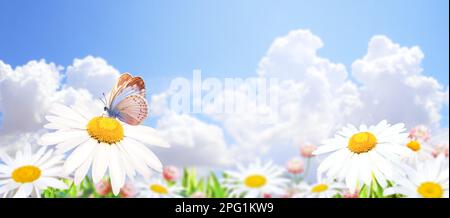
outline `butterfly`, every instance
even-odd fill
[[[141,77],[134,77],[128,73],[125,73],[120,75],[120,76],[113,87],[107,100],[105,96],[105,104],[104,111],[109,115],[107,116],[116,118],[128,124],[133,125],[138,125],[146,119],[148,115],[148,106],[147,102],[145,98],[145,83]]]

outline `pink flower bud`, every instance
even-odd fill
[[[429,140],[430,136],[430,134],[428,128],[422,125],[420,125],[415,127],[410,130],[409,135],[408,137],[412,140],[418,140],[425,141],[425,142]]]
[[[443,144],[435,146],[431,152],[432,156],[436,158],[437,157],[441,154],[444,154],[446,158],[447,156],[448,158],[449,146],[447,145],[441,145]]]
[[[359,191],[357,190],[353,192],[351,192],[347,190],[347,192],[346,190],[343,194],[343,198],[359,198]]]
[[[304,172],[304,165],[302,160],[298,158],[293,158],[287,162],[286,167],[288,172],[294,174],[299,174],[303,172]]]
[[[272,198],[272,195],[268,193],[263,193],[262,197],[265,198]]]
[[[317,148],[317,146],[313,145],[305,145],[300,147],[300,155],[305,158],[310,158],[314,156],[313,153]]]
[[[120,197],[125,198],[129,198],[134,196],[135,192],[134,186],[130,183],[125,183],[125,185],[121,188],[120,193],[119,192]]]
[[[438,157],[441,152],[440,149],[436,148],[433,148],[432,152],[431,150],[431,153],[434,158]]]
[[[105,180],[100,181],[99,183],[95,185],[95,189],[98,194],[103,196],[109,194],[107,193],[111,192],[111,188],[112,189],[109,181],[104,179]]]
[[[178,175],[178,169],[174,166],[166,166],[165,168],[164,166],[163,172],[164,173],[162,173],[165,180],[170,181],[175,181],[177,179]]]

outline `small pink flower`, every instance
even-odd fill
[[[346,190],[343,194],[343,198],[359,198],[359,191],[357,190],[353,192],[351,192],[347,190],[347,192]]]
[[[449,146],[447,145],[438,145],[436,146],[435,146],[431,152],[434,158],[438,157],[440,154],[444,154],[446,158],[447,157],[448,157],[449,150]]]
[[[286,167],[288,172],[294,174],[299,174],[303,172],[304,172],[304,165],[303,161],[299,158],[293,158],[287,162]]]
[[[129,198],[134,196],[135,192],[134,186],[130,183],[125,183],[125,185],[121,188],[120,193],[119,192],[120,197],[125,198]]]
[[[431,153],[434,158],[438,157],[441,152],[438,148],[433,148],[433,151],[432,149]]]
[[[99,182],[99,183],[95,185],[95,189],[98,194],[103,196],[109,194],[107,193],[111,192],[111,188],[112,189],[109,181],[105,179],[103,179],[103,180]]]
[[[310,158],[314,156],[313,153],[317,148],[317,146],[313,145],[305,145],[300,147],[300,155],[305,158]]]
[[[191,198],[205,198],[207,197],[206,194],[200,191],[195,191],[197,192],[192,193],[190,197]]]
[[[165,180],[170,181],[175,181],[177,179],[178,175],[178,169],[174,166],[166,166],[165,168],[164,166],[163,172],[164,173],[162,173]]]
[[[425,141],[425,142],[429,140],[430,136],[430,134],[428,128],[422,125],[420,125],[415,127],[410,130],[409,135],[408,137],[412,140],[418,140]]]
[[[263,193],[262,197],[265,198],[272,198],[272,195],[268,193]]]

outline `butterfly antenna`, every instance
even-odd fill
[[[104,100],[105,106],[107,103],[107,101],[105,93],[102,93]]]
[[[103,99],[99,97],[99,99],[105,106],[106,104]]]

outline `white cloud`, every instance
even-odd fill
[[[87,89],[92,95],[97,97],[101,97],[103,93],[107,94],[116,80],[120,74],[118,70],[108,64],[104,59],[96,57],[88,56],[82,59],[75,59],[72,65],[68,66],[66,71],[67,81],[67,86],[70,86],[74,88],[80,88]]]
[[[257,72],[260,78],[279,78],[281,83],[270,87],[269,93],[277,92],[279,97],[279,112],[272,111],[268,105],[255,106],[251,98],[244,92],[249,85],[244,83],[238,89],[226,90],[218,95],[216,104],[209,104],[201,116],[214,121],[232,141],[233,149],[228,145],[228,149],[237,160],[250,160],[262,155],[276,159],[281,162],[298,153],[296,146],[307,143],[318,143],[334,134],[335,130],[348,123],[357,124],[375,124],[384,118],[392,122],[405,122],[409,128],[420,123],[439,130],[440,113],[445,105],[448,105],[448,87],[443,87],[438,81],[431,77],[424,76],[420,65],[424,56],[419,47],[402,47],[384,36],[375,36],[370,40],[367,55],[352,64],[352,72],[348,73],[344,65],[333,62],[317,55],[317,50],[324,46],[322,40],[307,30],[295,30],[274,40],[267,53],[261,60]],[[223,107],[224,96],[233,96],[241,101],[234,103],[248,110],[239,112],[216,114],[217,107]],[[154,106],[159,111],[170,110],[167,102],[170,98],[169,91],[157,97]],[[201,137],[205,137],[210,133],[206,130]],[[269,119],[272,123],[260,122]]]
[[[92,104],[93,100],[93,96],[89,90],[96,90],[100,87],[112,87],[114,81],[101,77],[95,77],[94,72],[98,69],[112,69],[110,66],[104,66],[105,62],[98,58],[94,59],[91,56],[84,59],[76,59],[73,65],[76,66],[84,65],[83,69],[87,72],[81,71],[79,67],[76,75],[73,67],[69,67],[71,70],[70,77],[75,77],[80,78],[80,75],[89,73],[92,78],[102,79],[95,82],[86,83],[84,87],[74,87],[67,84],[62,84],[64,77],[64,68],[53,63],[49,63],[44,60],[35,61],[31,61],[22,66],[18,66],[14,68],[0,60],[0,112],[2,116],[0,127],[1,148],[8,149],[23,145],[23,143],[15,143],[26,141],[33,143],[38,134],[44,131],[42,127],[45,121],[44,117],[53,103],[58,102],[63,103],[68,105],[77,104],[82,102]],[[111,72],[118,72],[114,68]],[[96,62],[99,66],[92,64]],[[90,63],[87,66],[84,62]],[[107,88],[105,92],[110,91]]]
[[[446,92],[444,87],[434,78],[423,75],[421,65],[424,55],[420,48],[416,46],[408,48],[395,43],[385,36],[374,36],[369,43],[367,54],[362,58],[355,61],[352,65],[353,74],[358,81],[362,83],[361,90],[361,98],[364,103],[364,108],[361,114],[367,114],[366,120],[373,122],[383,119],[387,119],[393,122],[403,122],[411,127],[419,124],[423,124],[435,127],[439,125],[440,115],[443,106],[448,105],[448,86]]]
[[[47,63],[43,60],[38,61],[31,61],[22,66],[18,66],[14,70],[11,66],[0,61],[0,111],[3,115],[3,120],[1,126],[0,134],[17,133],[31,131],[41,128],[41,124],[43,120],[43,116],[55,99],[54,93],[58,91],[61,76],[60,74],[61,68],[52,63]]]
[[[207,166],[211,167],[228,165],[233,162],[233,158],[227,147],[222,129],[215,125],[203,122],[196,118],[186,114],[177,114],[169,112],[159,119],[156,127],[163,137],[168,141],[171,146],[169,149],[157,149],[156,151],[167,164],[182,166]]]

